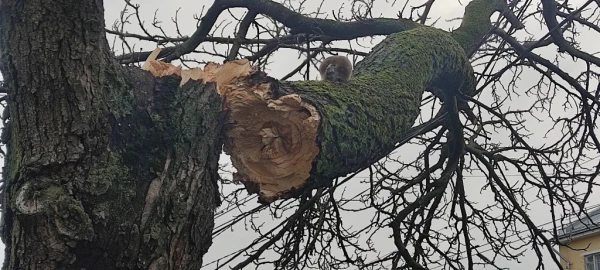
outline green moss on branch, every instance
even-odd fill
[[[452,36],[462,47],[469,56],[473,55],[479,47],[492,28],[492,24],[490,18],[494,12],[501,12],[516,29],[524,28],[522,24],[510,10],[505,0],[473,0],[466,6],[461,26],[452,32]]]
[[[302,98],[317,107],[322,117],[321,127],[319,136],[320,152],[313,167],[312,176],[318,179],[331,179],[348,174],[373,163],[391,152],[396,144],[413,124],[419,113],[420,100],[426,88],[434,86],[446,91],[455,91],[459,89],[473,91],[473,72],[467,57],[460,44],[444,31],[427,27],[423,27],[390,35],[373,49],[369,56],[357,65],[353,79],[347,83],[339,84],[317,81],[302,81],[289,83],[290,91],[301,94]]]

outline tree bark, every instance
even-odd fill
[[[87,0],[55,1],[37,0],[27,1],[3,0],[0,7],[0,46],[2,69],[8,89],[10,120],[3,133],[8,150],[6,161],[3,240],[7,247],[4,269],[198,269],[211,243],[215,207],[219,204],[216,187],[218,162],[221,144],[221,99],[216,93],[214,84],[190,83],[180,89],[177,78],[155,79],[146,72],[122,68],[114,61],[105,37],[102,0]]]

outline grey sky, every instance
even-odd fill
[[[178,9],[179,30],[184,35],[191,35],[195,29],[196,23],[193,17],[200,14],[203,5],[210,6],[211,0],[184,0],[172,1],[167,5],[161,0],[139,0],[131,2],[141,4],[141,15],[151,33],[160,34],[157,29],[152,28],[151,24],[154,14],[161,21],[166,33],[174,35],[176,29],[171,20]],[[252,232],[246,231],[242,222],[230,230],[218,236],[205,258],[205,264],[250,244],[256,235]],[[447,30],[454,28],[460,24],[460,20],[450,20],[461,17],[465,6],[469,1],[462,0],[463,6],[454,0],[437,1],[431,13],[431,21],[441,18],[435,27]],[[273,62],[267,71],[269,75],[278,78],[284,76],[304,59],[298,59],[298,54],[291,50],[281,50],[271,59]],[[467,196],[483,205],[493,203],[488,193],[479,191],[486,180],[481,173],[474,172],[469,178]],[[529,139],[534,146],[561,135],[555,132],[546,136],[545,132],[552,123],[550,119],[538,121],[530,117],[526,117],[530,124],[530,132],[534,133]],[[108,29],[118,19],[125,4],[123,0],[105,0],[105,16]],[[541,200],[537,200],[529,211],[533,220],[538,224],[544,224],[550,221],[548,208]],[[392,8],[390,1],[376,1],[373,16],[395,17],[402,5],[398,3]],[[510,269],[533,269],[537,264],[537,257],[530,251],[522,258],[521,263],[507,262],[504,266]],[[384,255],[396,249],[392,241],[388,236],[392,232],[385,230],[386,234],[378,234],[372,239]],[[362,173],[358,178],[343,187],[345,191],[344,197],[348,198],[364,190],[368,185],[360,183],[361,177],[367,177],[368,173]],[[561,60],[560,67],[571,74],[577,74],[585,69],[585,65],[581,62],[573,62],[568,56]],[[537,72],[529,70],[520,75],[519,88],[525,89],[537,83],[539,76]],[[366,212],[360,215],[349,213],[344,214],[344,223],[360,227],[369,222]],[[595,52],[596,44],[593,39],[600,40],[597,35],[587,33],[579,37],[584,51]],[[263,223],[266,231],[283,219],[273,219],[267,210],[253,217]],[[531,106],[533,99],[522,96],[514,96],[508,105],[514,108]],[[548,31],[535,22],[528,21],[526,30],[539,38]],[[410,153],[416,154],[421,148],[410,145],[401,148],[396,154],[407,160],[411,158]],[[539,54],[543,54],[548,60],[553,60],[557,48],[551,47],[535,50]],[[343,1],[326,0],[322,10],[337,10]],[[216,227],[240,212],[236,210],[216,218]],[[137,48],[152,50],[155,45],[147,42],[137,42]],[[134,25],[126,27],[126,31],[141,34],[133,17],[132,20]],[[507,134],[499,133],[491,139],[504,142],[508,141]],[[254,199],[243,207],[249,210],[257,205]],[[591,205],[600,203],[600,196],[596,196],[587,204]],[[483,102],[491,100],[488,92],[479,99]],[[551,109],[558,114],[564,109],[560,106],[556,105]],[[368,53],[369,48],[360,48],[354,43],[354,49]],[[573,6],[578,7],[584,0],[570,1]],[[517,34],[518,39],[529,35],[522,31]],[[302,80],[301,76],[296,75],[290,80]],[[546,265],[551,265],[550,257],[546,257]],[[232,190],[241,186],[228,186],[227,189]],[[312,78],[317,79],[316,72],[311,72]],[[535,201],[535,194],[531,193],[531,199]],[[213,265],[202,269],[215,269]],[[384,37],[377,37],[374,44]],[[308,2],[319,3],[320,1],[308,0]],[[227,162],[227,157],[223,155],[223,161]],[[223,13],[220,18],[224,18],[228,15]],[[339,42],[336,44],[347,44],[347,42]],[[112,35],[109,41],[113,45]],[[210,61],[208,57],[201,60]],[[243,13],[238,9],[237,14]],[[366,40],[363,45],[370,43]],[[546,269],[555,269],[553,266]]]

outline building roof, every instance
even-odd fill
[[[587,213],[587,215],[583,214],[579,217],[575,217],[571,218],[572,222],[568,224],[558,231],[558,239],[573,238],[586,233],[594,231],[600,231],[600,207],[596,207]]]

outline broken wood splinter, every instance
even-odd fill
[[[273,88],[277,87],[276,80],[269,77],[253,68],[247,59],[235,60],[223,64],[209,63],[203,68],[182,69],[182,67],[156,60],[160,49],[156,48],[142,67],[156,77],[176,75],[181,77],[180,87],[192,80],[215,84],[218,94],[225,98],[224,110],[229,110],[229,117],[224,148],[225,152],[231,156],[232,164],[238,170],[234,175],[234,180],[242,182],[250,193],[258,193],[260,202],[268,203],[280,198],[286,198],[292,196],[294,192],[303,187],[309,177],[313,162],[319,152],[317,144],[317,133],[320,121],[320,116],[316,108],[302,100],[301,96],[296,94],[285,95],[278,98],[273,97]]]

